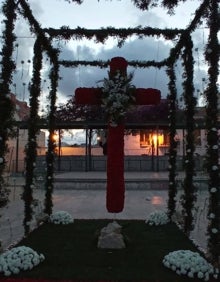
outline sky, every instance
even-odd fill
[[[125,0],[84,0],[83,4],[69,3],[63,0],[29,0],[28,2],[33,12],[34,17],[38,20],[42,27],[49,28],[47,27],[59,28],[65,25],[71,28],[82,27],[91,29],[112,26],[117,28],[124,27],[149,26],[163,28],[186,28],[193,18],[195,11],[199,6],[200,0],[189,0],[179,6],[175,11],[175,15],[171,16],[161,7],[152,9],[148,11],[141,11],[134,6],[131,1]],[[111,39],[104,44],[97,44],[93,41],[83,40],[79,41],[59,42],[53,43],[61,48],[60,59],[73,60],[108,60],[116,56],[122,56],[128,60],[153,60],[158,61],[162,60],[168,56],[173,43],[162,38],[156,38],[152,37],[141,40],[135,37],[130,37],[121,48],[117,48],[117,42]],[[21,100],[28,101],[28,85],[31,79],[31,73],[32,69],[31,62],[33,54],[32,50],[34,39],[30,33],[28,24],[19,15],[16,25],[16,33],[18,46],[15,48],[14,57],[17,67],[12,88],[12,92],[16,93],[17,97]],[[91,67],[78,66],[77,68],[65,68],[61,67],[60,72],[61,79],[59,84],[57,105],[64,103],[74,95],[74,92],[77,87],[97,87],[97,82],[108,76],[108,69],[102,69]],[[196,94],[203,90],[207,67],[204,63],[204,59],[203,54],[207,38],[207,30],[203,22],[200,27],[193,33],[194,42],[195,64],[195,78]],[[129,68],[128,71],[134,72],[134,77],[133,82],[137,87],[156,88],[160,90],[164,99],[167,94],[167,77],[164,67],[160,70],[154,68],[150,68],[143,70]],[[42,73],[42,82],[41,111],[45,111],[45,100],[48,94],[49,85],[49,81],[46,75],[49,69],[48,63],[48,59],[44,57],[44,67]],[[179,98],[181,95],[182,88],[181,84],[182,74],[181,64],[177,64],[177,86]]]

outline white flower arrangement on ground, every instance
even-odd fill
[[[153,212],[149,214],[149,218],[145,222],[151,226],[155,225],[158,226],[160,225],[164,225],[170,222],[169,218],[167,214],[168,213],[166,213],[162,211],[157,211]]]
[[[0,256],[0,273],[3,273],[4,276],[9,276],[13,274],[18,274],[20,271],[25,270],[30,270],[41,262],[44,261],[45,258],[43,254],[39,254],[35,251],[29,247],[23,246],[19,246],[7,251],[1,255]]]
[[[49,221],[54,224],[65,224],[63,225],[73,223],[74,221],[73,217],[67,212],[65,211],[59,211],[52,213],[50,216],[50,217]]]
[[[117,125],[120,121],[124,117],[126,113],[131,107],[131,106],[135,104],[135,88],[131,83],[132,77],[133,79],[133,74],[129,74],[126,76],[121,75],[119,71],[112,79],[109,79],[105,78],[103,82],[102,93],[103,91],[102,105],[106,113],[107,117],[110,122],[110,123],[115,124]]]
[[[219,273],[218,269],[215,268],[202,257],[199,253],[188,250],[179,250],[177,251],[171,252],[167,255],[164,257],[163,262],[164,266],[174,271],[179,275],[185,275],[189,277],[190,278],[198,278],[207,281],[213,276],[216,280],[218,277],[218,273]]]

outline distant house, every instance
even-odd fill
[[[155,120],[154,128],[146,129],[142,129],[136,132],[136,134],[132,134],[128,136],[125,136],[125,154],[130,155],[138,154],[155,155],[164,155],[168,154],[169,146],[169,140],[168,117],[167,119],[168,112],[163,111],[163,117],[162,114],[158,114],[158,116]],[[205,107],[197,107],[195,110],[195,120],[196,128],[194,131],[195,154],[199,156],[204,156],[206,153],[206,147],[207,143],[206,139],[205,118]],[[177,128],[176,132],[177,150],[177,155],[181,156],[185,156],[185,152],[186,136],[187,132],[184,125],[184,114],[182,110],[177,110]],[[168,126],[161,127],[160,121]],[[196,127],[198,123],[200,126]]]
[[[141,106],[135,111],[135,115],[131,113],[127,116],[126,123],[135,123],[139,125],[139,129],[133,129],[130,134],[125,134],[124,141],[124,151],[126,156],[137,155],[161,156],[168,155],[170,143],[169,145],[168,110],[168,102],[166,99],[162,99],[160,105],[154,106]],[[206,140],[205,119],[205,107],[196,107],[195,121],[200,123],[200,127],[195,129],[194,133],[195,139],[195,154],[199,156],[204,156],[206,153],[206,146],[207,142]],[[177,109],[177,121],[178,127],[176,133],[176,141],[178,142],[177,151],[177,155],[181,156],[185,156],[185,137],[187,133],[183,123],[184,117],[184,112]],[[86,146],[72,147],[73,148],[62,146],[61,151],[62,155],[86,155]],[[91,151],[91,155],[103,155],[102,147],[92,146]],[[103,145],[106,141],[105,133],[101,132],[97,142]],[[152,124],[147,128],[140,129],[140,124],[148,124],[146,123]]]
[[[125,171],[167,171],[168,165],[170,141],[169,130],[168,110],[166,101],[164,101],[163,105],[158,106],[140,107],[137,111],[135,118],[130,114],[125,122],[133,126],[133,129],[128,129],[124,137]],[[97,144],[92,146],[91,149],[86,146],[76,146],[61,147],[57,159],[56,167],[62,171],[81,170],[104,171],[106,170],[106,157],[103,151],[103,144],[107,141],[106,134],[106,130],[99,132],[101,133],[97,138]],[[203,171],[205,167],[205,160],[207,140],[206,140],[205,117],[206,113],[204,108],[197,107],[195,115],[195,124],[196,129],[194,130],[195,150],[195,166],[198,171]],[[186,154],[186,137],[187,131],[184,123],[184,112],[177,109],[177,113],[176,117],[177,123],[177,129],[175,138],[177,142],[177,169],[182,170],[184,166],[184,158]]]
[[[9,151],[6,158],[7,166],[6,168],[8,172],[23,172],[25,164],[24,163],[25,154],[24,150],[27,143],[28,137],[28,130],[26,129],[18,129],[17,132],[16,137],[8,141],[8,145]],[[26,102],[18,100],[14,94],[11,94],[11,99],[15,105],[15,112],[14,117],[16,121],[22,121],[27,120],[30,114],[30,109]],[[37,137],[38,149],[38,154],[40,154],[44,153],[45,149],[45,134],[43,131],[39,131],[39,133]]]
[[[154,129],[142,129],[138,133],[132,134],[125,136],[125,155],[164,155],[168,154],[169,146],[169,131],[166,129],[152,130]],[[206,155],[206,129],[196,129],[194,133],[195,137],[195,154],[202,156]],[[185,137],[186,131],[183,129],[177,129],[176,139],[178,143],[177,150],[177,155],[181,156],[185,156]]]
[[[140,106],[134,111],[135,115],[130,112],[126,118],[126,123],[135,123],[140,126],[136,129],[132,129],[129,134],[126,133],[124,137],[124,150],[125,156],[135,157],[140,158],[141,156],[158,157],[164,156],[163,160],[167,161],[167,156],[169,152],[169,148],[168,107],[168,102],[165,98],[158,106]],[[24,164],[25,155],[24,151],[28,138],[28,131],[25,129],[18,129],[17,137],[8,141],[9,151],[7,158],[7,170],[10,172],[23,172],[25,169],[25,162]],[[86,161],[85,156],[91,153],[91,157],[99,156],[103,156],[103,148],[99,146],[100,138],[98,143],[91,147],[91,151],[87,146],[66,146],[63,144],[60,149],[57,148],[56,153],[59,161],[62,156],[62,163],[65,163],[65,157],[72,157],[71,162],[68,158],[67,162],[72,164],[68,166],[68,170],[73,169],[74,156],[81,156],[82,162]],[[204,126],[199,127],[194,131],[195,139],[195,155],[201,160],[206,153],[206,130],[204,129],[205,125],[205,108],[196,108],[195,120]],[[11,98],[15,105],[15,119],[18,121],[26,120],[31,112],[26,102],[17,100],[15,95],[11,94]],[[176,140],[178,143],[177,150],[177,154],[181,160],[185,155],[185,142],[186,130],[183,125],[182,125],[177,128]],[[37,138],[38,145],[37,154],[42,156],[42,160],[44,159],[45,151],[45,132],[39,131]],[[184,119],[184,115],[183,111],[177,109],[177,123],[180,124]],[[106,140],[105,134],[102,136],[97,136],[103,139],[103,144]],[[145,125],[149,123],[148,127],[141,128],[140,123]],[[59,143],[57,140],[57,146]]]

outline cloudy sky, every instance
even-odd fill
[[[71,28],[81,27],[90,28],[98,28],[111,26],[118,27],[126,27],[147,26],[163,28],[185,28],[193,17],[195,11],[198,7],[200,1],[196,0],[181,4],[176,11],[175,16],[169,16],[165,10],[160,8],[155,8],[148,11],[141,11],[134,6],[131,1],[123,0],[84,0],[84,3],[80,5],[74,3],[70,4],[63,0],[28,0],[29,3],[35,17],[43,27],[50,27],[59,28],[65,25]],[[95,59],[108,60],[115,56],[122,56],[129,60],[154,60],[158,61],[162,60],[168,56],[171,47],[173,46],[171,41],[166,41],[162,38],[146,38],[142,40],[132,37],[126,41],[122,48],[117,48],[117,42],[111,39],[104,44],[96,44],[95,42],[86,40],[63,42],[56,42],[61,49],[60,58],[70,60],[97,60]],[[32,48],[34,41],[30,34],[28,24],[19,16],[16,26],[16,33],[18,37],[18,47],[16,48],[14,56],[17,64],[17,71],[14,78],[14,90],[20,99],[28,99],[28,83],[30,82],[31,72]],[[97,82],[107,76],[107,69],[102,69],[91,67],[78,66],[77,68],[65,68],[61,67],[61,74],[62,79],[59,85],[59,103],[64,101],[74,94],[75,88],[81,86],[96,86]],[[167,94],[167,77],[164,69],[149,68],[144,70],[134,69],[128,69],[134,73],[134,84],[139,87],[151,87],[160,89],[164,98]],[[196,52],[195,73],[195,79],[196,87],[200,89],[203,87],[202,83],[202,79],[205,75],[203,63],[203,53],[207,37],[207,33],[204,23],[194,34],[195,48]],[[177,69],[179,96],[181,93],[181,65]],[[48,90],[48,80],[46,76],[43,80],[43,90],[45,97]],[[44,74],[48,71],[47,59],[45,58]]]
[[[189,23],[193,18],[195,11],[199,6],[200,0],[187,1],[179,5],[174,16],[167,15],[167,11],[159,7],[147,11],[141,11],[134,6],[131,1],[125,0],[84,0],[83,4],[79,5],[74,3],[70,4],[63,0],[29,0],[28,2],[33,12],[34,17],[38,20],[42,27],[49,28],[47,27],[59,28],[62,26],[68,26],[71,28],[82,27],[91,29],[112,26],[117,28],[124,27],[149,26],[163,28],[186,28]],[[64,42],[55,42],[53,43],[61,48],[60,59],[75,60],[88,60],[92,61],[97,59],[106,60],[116,56],[122,56],[128,60],[154,60],[158,61],[162,60],[168,56],[173,43],[162,38],[157,38],[151,37],[139,40],[135,37],[130,37],[121,48],[117,48],[117,42],[111,39],[104,44],[97,44],[93,41],[84,40]],[[11,90],[17,95],[19,99],[28,101],[28,83],[30,82],[32,69],[31,62],[33,53],[32,49],[35,38],[30,34],[28,24],[19,15],[16,25],[17,45],[15,49],[14,56],[17,66],[17,70],[14,76],[14,82]],[[63,103],[73,95],[76,88],[81,86],[86,87],[97,86],[97,82],[108,76],[108,70],[91,67],[78,66],[77,68],[65,68],[61,67],[60,75],[62,79],[59,84],[58,104]],[[134,72],[134,77],[133,82],[138,87],[151,87],[160,89],[163,97],[165,98],[167,94],[167,77],[164,67],[160,70],[154,68],[150,68],[143,70],[129,68],[129,71]],[[206,75],[206,68],[204,61],[203,53],[207,38],[207,30],[203,22],[193,35],[195,45],[195,81],[196,89],[203,90],[204,84],[203,79]],[[41,107],[43,111],[45,108],[45,100],[48,94],[49,85],[49,81],[45,74],[48,73],[48,58],[44,58],[44,63],[42,88]],[[177,67],[177,81],[178,95],[181,96],[181,80],[182,76],[181,63]]]

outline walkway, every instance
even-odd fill
[[[140,219],[144,220],[148,218],[149,213],[158,210],[166,210],[168,196],[167,189],[127,189],[125,193],[125,204],[123,212],[117,214],[107,213],[105,205],[105,200],[106,194],[105,189],[74,189],[74,184],[71,189],[62,188],[59,181],[58,187],[55,185],[53,196],[54,211],[63,210],[67,211],[76,219],[99,219],[104,218],[115,219]],[[23,229],[22,225],[23,219],[24,204],[21,197],[24,181],[24,177],[10,177],[9,180],[11,193],[10,194],[10,202],[8,206],[0,211],[2,216],[0,219],[0,237],[3,242],[3,247],[5,248],[23,236]],[[205,235],[207,221],[206,217],[208,201],[208,194],[204,189],[200,189],[198,195],[198,211],[196,217],[196,227],[193,235],[201,246],[205,248]],[[75,172],[71,173],[59,173],[55,175],[56,180],[68,181],[68,179],[76,179],[86,180],[91,179],[95,182],[101,179],[106,179],[105,173],[95,172]],[[163,180],[167,181],[168,173],[146,173],[137,172],[133,173],[125,173],[125,179],[139,181],[149,179],[156,183]],[[36,216],[43,210],[44,196],[43,184],[39,183],[38,188],[34,190],[34,196],[36,204],[34,209],[35,213],[32,228],[36,226],[35,214]],[[177,211],[181,208],[179,201],[177,201]],[[179,190],[177,197],[178,200],[183,190]],[[183,177],[183,173],[178,176],[181,180]],[[206,178],[201,174],[200,179]]]
[[[57,173],[55,176],[55,188],[82,190],[97,190],[106,188],[106,172],[92,171],[87,172],[67,172]],[[168,172],[125,172],[124,175],[125,182],[125,186],[126,190],[167,190],[169,186],[169,181]],[[207,176],[200,172],[195,178],[195,182],[199,185],[201,189],[206,189],[207,185]],[[185,176],[183,172],[179,172],[176,179],[178,187],[181,187],[181,184]]]

